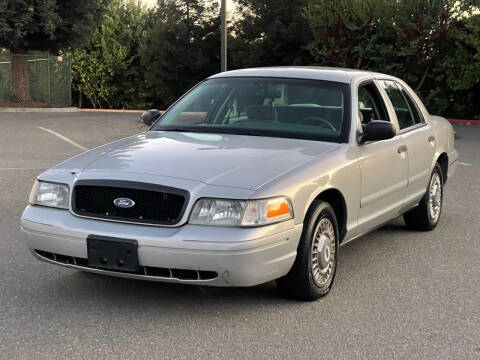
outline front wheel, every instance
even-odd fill
[[[326,295],[330,290],[332,286],[336,271],[338,259],[339,236],[338,225],[334,210],[328,203],[316,200],[313,204],[305,219],[303,233],[297,251],[297,256],[293,266],[289,273],[285,276],[277,280],[277,285],[280,291],[287,297],[302,300],[314,300]]]
[[[441,168],[438,163],[434,167],[426,193],[417,207],[404,214],[404,221],[408,229],[427,231],[434,229],[438,223],[442,209],[443,199],[443,176]]]

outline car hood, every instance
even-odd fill
[[[339,148],[339,144],[307,140],[251,136],[243,135],[166,132],[149,131],[105,145],[75,157],[53,168],[52,170],[103,172],[126,172],[164,176],[197,181],[212,185],[235,187],[254,190],[271,180],[286,173],[323,154],[334,151]]]

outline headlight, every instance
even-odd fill
[[[69,189],[68,185],[64,184],[53,183],[40,181],[36,181],[32,189],[29,200],[30,204],[37,205],[67,209],[69,208]]]
[[[205,198],[197,201],[194,207],[189,220],[190,224],[205,225],[232,226],[259,226],[282,221],[288,220],[293,218],[293,211],[289,200],[284,197],[276,197],[276,198],[256,200],[234,200]]]

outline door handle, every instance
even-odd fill
[[[406,145],[401,145],[403,146],[398,147],[398,152],[399,154],[405,152],[407,152],[408,149]]]
[[[428,141],[429,142],[431,143],[435,141],[435,137],[433,136],[429,136]]]

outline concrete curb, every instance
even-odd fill
[[[480,120],[475,120],[457,119],[448,119],[450,123],[454,124],[458,124],[475,125],[480,125]]]
[[[19,113],[17,112],[24,113],[29,112],[36,113],[40,113],[59,112],[77,112],[80,110],[79,109],[75,107],[55,108],[23,108],[7,107],[3,107],[5,108],[0,107],[0,112],[9,113]]]
[[[110,113],[140,113],[140,114],[144,112],[144,110],[130,110],[110,109],[93,109],[85,108],[81,108],[77,111],[82,112],[91,112]]]

